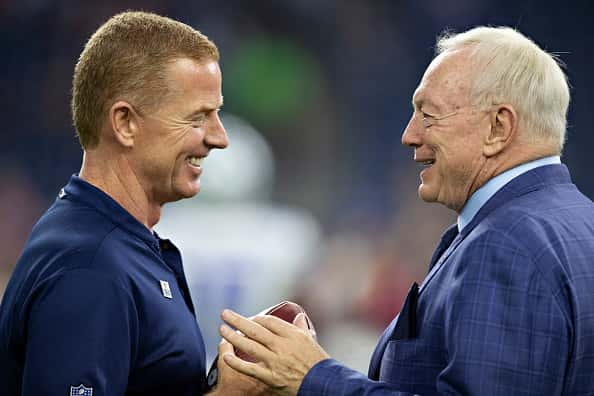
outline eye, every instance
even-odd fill
[[[193,127],[198,128],[196,127],[201,127],[204,122],[206,118],[204,114],[199,114],[191,120],[191,123]]]
[[[435,116],[432,115],[428,113],[421,111],[421,117],[424,127],[427,128],[431,127],[434,124],[435,120]]]
[[[434,116],[428,113],[421,111],[422,118],[425,119],[434,119]]]

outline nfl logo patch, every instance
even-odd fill
[[[163,296],[169,299],[172,299],[173,296],[172,295],[171,289],[169,283],[166,281],[160,280],[160,283],[162,291]]]
[[[70,396],[92,396],[93,394],[93,388],[91,387],[88,388],[81,384],[80,385],[76,387],[72,386],[70,388]]]

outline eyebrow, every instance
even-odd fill
[[[420,90],[420,87],[419,87],[418,86],[415,90],[411,99],[411,102],[413,109],[421,109],[424,104],[425,104],[426,100],[424,96],[422,95],[424,91]]]
[[[424,106],[426,111],[426,107],[428,107],[434,111],[435,111],[439,112],[441,108],[439,105],[428,98],[424,96],[423,97],[419,99],[415,99],[413,96],[412,105],[414,110],[423,110]]]

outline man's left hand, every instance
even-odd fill
[[[220,329],[221,336],[237,348],[255,358],[257,363],[247,362],[230,353],[224,354],[223,359],[233,369],[262,381],[281,395],[297,395],[300,386],[306,374],[314,365],[322,360],[330,357],[315,340],[313,333],[309,331],[304,313],[299,314],[293,324],[286,322],[279,318],[267,315],[257,316],[250,320],[229,310],[224,310],[221,316],[224,321],[240,332],[233,331],[229,326],[222,325]]]

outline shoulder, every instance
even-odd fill
[[[32,230],[31,235],[25,247],[25,251],[39,249],[52,252],[57,251],[69,251],[84,252],[96,249],[107,235],[119,226],[92,207],[68,201],[57,201],[39,220]]]
[[[87,270],[91,273],[100,273],[104,276],[118,278],[118,271],[124,250],[122,246],[126,239],[130,239],[118,225],[90,207],[69,203],[65,205],[58,200],[40,219],[34,227],[17,264],[14,275],[15,281],[21,283],[23,288],[30,289],[51,278],[65,272],[77,270]]]
[[[502,244],[516,246],[532,256],[537,256],[552,245],[564,245],[569,239],[594,237],[594,203],[578,191],[574,184],[553,184],[526,192],[516,197],[512,197],[487,215],[468,235],[481,240],[496,237]]]
[[[580,277],[588,276],[594,278],[594,269],[588,261],[588,257],[594,257],[594,205],[571,184],[564,184],[529,192],[506,202],[490,213],[469,231],[461,244],[456,256],[460,271],[474,279],[499,280],[504,287],[515,285],[526,290],[532,286],[548,289],[551,294],[566,295],[568,285],[572,285]]]

